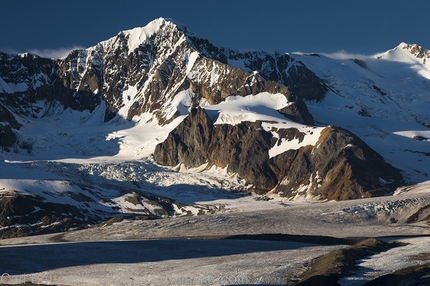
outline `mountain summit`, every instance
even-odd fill
[[[50,110],[27,108],[21,111],[23,105],[16,103],[16,113],[42,116],[53,111],[53,107],[61,106],[68,109],[92,111],[101,104],[106,104],[105,122],[118,114],[130,120],[145,112],[153,112],[162,123],[173,119],[175,112],[171,104],[174,97],[182,91],[189,91],[190,100],[196,103],[204,100],[210,103],[218,103],[229,95],[255,93],[265,90],[264,85],[269,85],[273,88],[282,89],[279,84],[292,86],[292,91],[300,97],[322,99],[325,91],[324,84],[300,62],[296,62],[286,55],[270,55],[264,52],[243,54],[233,50],[216,48],[206,40],[198,38],[183,27],[179,27],[171,21],[160,18],[143,27],[121,32],[116,36],[87,49],[72,51],[66,58],[59,60],[49,60],[30,55],[15,56],[4,54],[0,54],[2,83],[0,87],[5,94],[25,93],[26,102],[33,103],[39,100],[51,100]],[[246,81],[255,81],[260,84],[248,88],[244,86]],[[228,65],[233,61],[244,68],[240,69]],[[16,96],[10,96],[10,101],[15,101]],[[288,84],[294,80],[296,84]],[[165,106],[165,111],[159,108]]]
[[[430,52],[417,44],[410,44],[402,42],[396,47],[384,53],[376,56],[376,57],[390,60],[404,62],[419,62],[424,65],[425,65],[427,61],[430,57]]]
[[[6,184],[20,195],[37,194],[39,200],[57,203],[50,194],[63,187],[65,180],[71,187],[64,191],[69,201],[86,200],[93,205],[78,204],[76,211],[109,213],[128,212],[131,206],[124,207],[126,200],[134,202],[151,215],[181,215],[188,211],[172,198],[166,199],[150,193],[172,183],[156,182],[172,174],[156,177],[162,165],[178,171],[185,177],[197,170],[204,176],[216,170],[223,174],[222,192],[237,188],[243,191],[292,199],[343,200],[391,194],[403,184],[425,181],[427,177],[429,132],[427,128],[429,87],[425,60],[429,53],[417,45],[403,44],[380,55],[355,58],[340,58],[319,54],[285,54],[260,51],[244,52],[228,48],[217,47],[170,20],[159,18],[144,27],[120,32],[115,36],[92,47],[75,50],[62,59],[49,59],[30,54],[15,55],[0,53],[0,143],[2,156],[8,161],[0,162],[2,167],[15,162],[39,161],[22,168],[41,168],[46,180],[64,180],[57,183],[7,180]],[[148,205],[147,200],[160,207],[156,211]],[[77,188],[85,197],[72,195]],[[183,185],[192,188],[192,183],[185,179]],[[206,181],[193,178],[195,185]],[[99,213],[91,219],[101,219]],[[44,172],[56,174],[52,178]],[[22,222],[7,220],[11,224]]]

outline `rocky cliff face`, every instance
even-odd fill
[[[318,140],[313,146],[308,146],[295,150],[290,150],[271,159],[271,163],[277,174],[281,179],[275,191],[287,197],[313,196],[321,199],[334,200],[343,200],[385,195],[395,191],[403,177],[398,170],[385,162],[383,158],[358,137],[345,129],[338,127],[328,126],[322,131]]]
[[[268,152],[272,143],[272,135],[261,129],[261,122],[245,122],[235,125],[222,124],[216,126],[203,108],[192,109],[190,114],[175,130],[171,132],[166,140],[162,143],[156,146],[154,157],[157,162],[164,165],[174,166],[182,163],[189,167],[197,167],[203,164],[208,163],[223,168],[227,167],[229,172],[236,173],[255,186],[254,190],[263,192],[276,186],[277,180],[275,175],[269,166],[269,157]]]
[[[404,46],[403,47],[403,49],[405,49],[411,53],[414,56],[419,59],[422,59],[424,65],[426,62],[430,57],[430,51],[423,48],[423,47],[416,44],[408,44],[404,43],[400,45]]]
[[[329,126],[322,131],[315,145],[309,145],[296,149],[291,149],[270,158],[269,150],[282,140],[291,141],[297,139],[301,141],[305,135],[295,128],[277,129],[278,138],[274,138],[272,133],[262,128],[262,122],[244,122],[235,125],[223,124],[215,124],[202,107],[191,111],[190,115],[173,131],[169,135],[167,139],[156,147],[154,157],[157,162],[164,165],[173,166],[183,163],[186,167],[196,167],[203,164],[214,165],[221,168],[227,168],[228,172],[236,173],[253,186],[252,190],[261,194],[276,192],[283,196],[292,198],[300,196],[318,198],[324,200],[344,200],[375,196],[387,194],[393,191],[401,181],[402,177],[398,170],[386,163],[384,159],[354,134],[342,128]]]
[[[278,110],[279,112],[288,118],[296,122],[307,125],[313,125],[315,124],[313,116],[312,116],[308,110],[306,103],[299,97],[298,96],[290,95],[288,99],[288,101],[292,103]]]
[[[204,39],[198,38],[191,34],[188,37],[195,47],[204,55],[209,58],[213,58],[220,62],[236,67],[239,67],[248,72],[258,71],[263,78],[281,83],[289,87],[292,93],[304,99],[311,100],[322,100],[327,89],[326,84],[320,79],[300,61],[296,60],[287,54],[260,52],[240,52],[236,50],[216,47]]]
[[[11,55],[0,53],[0,102],[4,108],[17,115],[39,117],[63,112],[67,108],[79,111],[87,110],[91,112],[103,103],[106,107],[105,121],[109,121],[118,114],[130,120],[144,113],[151,113],[163,124],[168,123],[181,113],[174,105],[176,95],[186,91],[188,96],[184,104],[185,108],[206,103],[215,104],[220,102],[230,95],[247,95],[262,92],[292,94],[298,98],[292,101],[299,102],[300,98],[319,100],[323,99],[326,88],[323,82],[302,63],[286,55],[252,52],[243,53],[229,49],[215,47],[206,40],[201,39],[169,20],[157,19],[145,27],[121,32],[116,36],[87,49],[72,51],[65,59],[55,60],[42,58],[30,54],[18,55]],[[4,118],[0,118],[9,127],[2,127],[1,146],[6,147],[15,141],[12,129],[18,129],[18,125],[14,125]]]
[[[104,111],[104,121],[107,122],[117,116],[137,122],[144,113],[161,125],[167,125],[180,115],[190,114],[156,149],[154,155],[158,163],[171,166],[182,164],[188,167],[196,167],[206,163],[227,169],[245,179],[258,193],[277,192],[289,198],[306,194],[323,199],[346,199],[377,195],[391,191],[401,179],[398,171],[385,163],[383,159],[357,137],[346,130],[327,126],[318,142],[284,150],[275,154],[271,151],[286,142],[296,141],[303,142],[306,134],[299,130],[297,126],[314,124],[314,118],[309,112],[305,100],[322,101],[328,88],[325,83],[301,62],[286,54],[259,52],[241,52],[226,48],[219,48],[189,32],[186,28],[164,19],[157,19],[144,27],[121,32],[116,36],[87,49],[73,51],[63,59],[45,59],[31,54],[15,55],[0,53],[0,146],[7,150],[19,144],[19,131],[25,118],[40,118],[60,114],[67,110],[91,112],[101,107]],[[217,124],[200,106],[219,104],[231,96],[257,95],[263,93],[284,95],[288,103],[277,111],[298,125],[294,127],[275,127],[267,129],[267,122],[259,121],[251,122],[243,121],[237,124]],[[411,47],[411,53],[423,54],[419,47]]]

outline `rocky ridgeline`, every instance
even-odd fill
[[[0,85],[0,109],[9,111],[1,117],[0,147],[10,148],[17,142],[13,131],[20,128],[11,112],[20,116],[29,116],[37,118],[62,112],[68,108],[79,111],[92,111],[103,102],[106,106],[104,121],[109,121],[118,114],[131,120],[145,112],[152,113],[162,125],[169,122],[180,114],[168,112],[171,102],[180,91],[190,91],[192,105],[197,106],[203,101],[213,104],[219,103],[231,95],[248,95],[266,91],[272,93],[294,94],[297,98],[321,100],[327,88],[323,82],[302,63],[285,54],[258,52],[248,52],[242,53],[234,50],[216,47],[204,39],[199,38],[181,27],[168,20],[158,19],[147,25],[156,28],[152,31],[146,31],[144,27],[122,32],[116,36],[87,49],[75,50],[63,59],[58,60],[42,58],[29,54],[13,55],[0,53],[0,77],[4,84]],[[230,65],[241,61],[241,69]],[[136,33],[141,33],[137,43]]]
[[[276,144],[272,134],[261,129],[261,122],[245,122],[235,125],[215,125],[200,105],[220,103],[232,95],[244,96],[263,92],[285,94],[290,104],[278,111],[294,121],[307,125],[313,125],[314,121],[303,99],[321,101],[328,89],[325,83],[303,64],[287,54],[259,52],[242,52],[225,48],[219,48],[191,33],[185,28],[164,19],[157,19],[145,27],[121,32],[116,36],[87,49],[75,50],[63,59],[45,59],[31,54],[13,55],[0,53],[0,146],[7,150],[19,143],[15,132],[22,127],[15,116],[39,118],[61,113],[67,109],[92,112],[99,106],[106,106],[104,121],[109,121],[119,114],[129,120],[144,113],[151,113],[161,126],[170,122],[180,114],[173,103],[180,92],[186,92],[190,98],[185,104],[187,109],[195,107],[187,118],[156,148],[154,156],[160,164],[172,166],[182,163],[189,167],[195,167],[207,163],[221,167],[227,167],[230,172],[237,173],[253,186],[258,193],[266,193],[272,190],[288,197],[293,197],[307,194],[322,199],[350,199],[385,194],[391,191],[401,179],[399,172],[388,164],[356,136],[345,130],[334,127],[327,127],[316,145],[288,151],[269,159],[268,151]],[[289,140],[302,136],[297,129],[289,128],[277,131],[281,137]]]
[[[260,122],[244,122],[235,125],[223,124],[215,124],[203,108],[197,108],[192,110],[190,114],[176,129],[172,131],[164,142],[157,145],[154,154],[155,160],[162,165],[173,166],[183,164],[189,168],[197,167],[208,163],[208,168],[214,165],[221,168],[225,168],[232,173],[236,173],[253,186],[252,190],[260,194],[275,192],[283,196],[293,198],[297,196],[318,198],[324,200],[343,200],[385,195],[393,191],[401,181],[402,177],[398,170],[386,163],[382,157],[374,151],[363,141],[355,135],[348,131],[339,127],[328,126],[322,131],[319,139],[316,144],[288,150],[274,157],[269,158],[269,150],[276,144],[277,140],[285,139],[289,141],[299,138],[304,135],[295,128],[289,128],[277,131],[279,139],[274,138],[271,132],[265,131],[262,127]]]
[[[422,59],[424,64],[426,63],[426,59],[429,59],[430,57],[430,51],[427,50],[423,48],[423,47],[416,44],[408,44],[404,43],[402,48],[407,50],[418,59]]]
[[[124,207],[116,203],[101,193],[97,195],[90,186],[80,185],[80,191],[64,193],[60,195],[66,202],[54,202],[49,200],[52,194],[45,197],[33,194],[20,194],[14,190],[0,190],[0,239],[32,235],[66,231],[73,229],[84,228],[89,225],[108,224],[125,219],[154,219],[176,215],[181,216],[187,216],[192,214],[188,206],[170,199],[143,192],[136,189],[131,192],[129,188],[127,193],[123,192]],[[200,214],[214,213],[218,208],[210,206],[198,206],[192,209]]]

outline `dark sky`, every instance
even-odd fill
[[[29,51],[42,53],[58,51],[75,47],[88,47],[116,35],[119,31],[144,26],[149,22],[160,17],[171,18],[185,25],[189,30],[219,46],[224,46],[244,50],[277,50],[283,52],[337,52],[342,50],[352,53],[372,54],[393,48],[401,42],[416,43],[430,50],[430,27],[429,22],[430,0],[304,0],[270,0],[262,1],[248,0],[244,1],[232,0],[155,0],[151,1],[141,0],[69,0],[0,0],[0,51],[13,52],[24,52]]]

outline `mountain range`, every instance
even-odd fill
[[[65,230],[101,222],[120,215],[154,218],[218,212],[225,208],[225,204],[216,203],[216,198],[255,195],[268,199],[280,197],[284,200],[346,200],[393,194],[429,181],[430,151],[430,52],[418,45],[402,43],[387,52],[369,56],[341,53],[333,54],[244,51],[217,47],[169,19],[159,18],[144,27],[120,32],[115,36],[92,47],[72,51],[63,59],[42,58],[33,54],[0,54],[0,131],[1,161],[0,192],[1,197],[0,232],[6,237]]]

